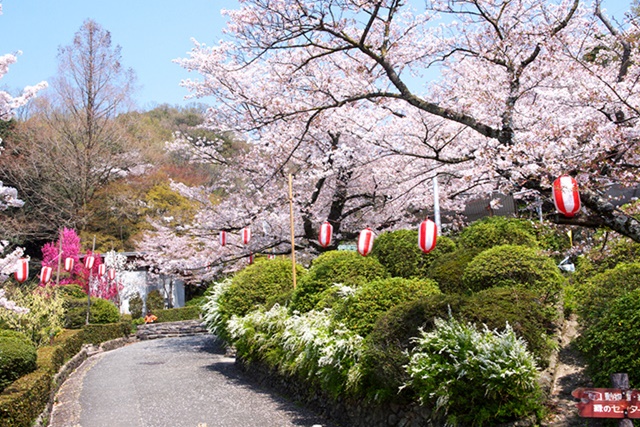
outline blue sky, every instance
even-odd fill
[[[216,44],[221,38],[226,21],[221,15],[222,8],[232,9],[238,7],[235,0],[63,0],[0,0],[4,11],[0,18],[0,55],[22,51],[17,63],[12,65],[8,74],[0,80],[0,89],[15,93],[22,87],[50,79],[58,71],[56,58],[58,47],[71,44],[74,35],[86,19],[91,18],[111,32],[113,44],[122,46],[123,64],[136,72],[140,88],[134,96],[139,108],[145,110],[153,108],[157,104],[185,105],[192,101],[184,101],[187,90],[179,86],[180,80],[191,77],[197,78],[170,61],[176,58],[185,56],[192,46],[191,37],[208,45]],[[605,0],[604,4],[609,13],[620,18],[629,7],[631,0]]]

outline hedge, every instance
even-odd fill
[[[32,342],[25,336],[18,332],[10,330],[0,330],[0,391],[18,378],[31,372],[37,368],[36,361],[36,349]]]
[[[467,249],[477,249],[484,250],[496,246],[508,244],[513,245],[521,245],[536,248],[538,245],[535,228],[530,221],[519,219],[495,216],[493,217],[487,217],[473,223],[464,229],[460,234],[457,240],[458,246]]]
[[[106,341],[112,340],[117,338],[129,336],[131,332],[132,326],[130,322],[123,322],[107,324],[95,324],[85,325],[83,329],[84,333],[84,342],[96,345]]]
[[[157,317],[156,323],[165,322],[171,322],[178,321],[200,319],[201,308],[198,306],[187,306],[187,307],[168,309],[160,310],[154,313]]]

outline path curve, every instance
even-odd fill
[[[325,420],[268,391],[245,380],[234,364],[234,358],[225,357],[223,349],[210,334],[139,342],[90,357],[71,375],[58,392],[52,413],[50,427],[160,427],[164,426],[179,427],[296,427],[311,426],[334,427]]]

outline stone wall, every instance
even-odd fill
[[[352,399],[340,397],[334,399],[322,390],[310,388],[308,382],[298,381],[294,378],[281,375],[264,365],[256,362],[247,363],[238,356],[235,363],[248,377],[262,386],[272,389],[289,398],[298,401],[318,413],[344,426],[359,427],[438,427],[429,420],[431,412],[429,408],[416,404],[401,405],[397,404],[371,404],[358,399]]]

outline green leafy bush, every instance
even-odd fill
[[[533,356],[527,351],[525,343],[508,327],[502,332],[487,330],[479,331],[471,324],[464,324],[452,318],[448,320],[436,319],[434,331],[423,332],[417,341],[407,368],[411,378],[410,384],[423,402],[433,404],[435,408],[434,417],[444,416],[448,425],[495,425],[499,423],[518,419],[539,411],[541,407],[541,395],[537,381],[538,373]]]
[[[22,334],[18,332],[7,330],[0,330],[0,391],[4,390],[4,388],[18,378],[31,372],[36,369],[36,349],[29,339]]]
[[[418,230],[398,230],[391,232],[386,232],[377,237],[371,255],[377,258],[392,277],[402,277],[406,278],[417,277],[427,277],[427,272],[434,260],[444,254],[455,250],[455,245],[453,241],[445,236],[437,236],[437,246],[430,253],[426,254],[421,251],[418,246]]]
[[[144,302],[139,293],[137,291],[129,300],[129,312],[131,313],[132,319],[137,319],[143,317],[143,312]]]
[[[532,247],[534,248],[538,247],[535,228],[530,221],[526,220],[496,216],[491,217],[486,217],[473,223],[462,230],[457,240],[457,245],[468,250],[472,248],[483,250],[496,246],[504,245],[508,244]]]
[[[154,313],[165,308],[165,303],[164,298],[158,289],[154,289],[149,292],[146,297],[146,308],[147,312],[151,312]]]
[[[481,250],[472,248],[470,249],[459,249],[455,251],[444,254],[440,257],[433,261],[427,273],[427,277],[431,278],[437,282],[440,289],[443,293],[452,294],[463,294],[472,292],[462,283],[462,277],[467,266]]]
[[[170,322],[186,320],[192,320],[200,318],[201,308],[197,306],[186,307],[169,309],[160,310],[154,313],[158,319],[155,321],[159,323],[164,322]]]
[[[640,287],[640,263],[623,264],[618,265],[614,268],[595,275],[585,282],[576,286],[577,312],[581,319],[583,325],[587,327],[599,321],[602,316],[609,310],[609,306],[614,299]]]
[[[355,287],[372,280],[386,278],[388,274],[385,269],[376,258],[370,256],[364,257],[353,251],[330,251],[322,254],[314,260],[307,274],[301,278],[291,300],[290,309],[305,312],[314,308],[320,300],[322,293],[337,283],[347,286]]]
[[[509,287],[522,285],[536,293],[547,303],[553,302],[557,297],[565,280],[553,260],[546,256],[540,254],[534,249],[522,246],[502,245],[486,250],[479,254],[468,264],[461,280],[465,286],[474,292],[493,287]]]
[[[593,320],[578,340],[578,346],[585,354],[588,364],[588,371],[596,387],[610,387],[610,374],[615,373],[628,373],[630,386],[635,389],[640,385],[640,348],[637,344],[640,340],[640,330],[637,326],[640,321],[640,289],[636,289],[608,302],[606,310],[601,311],[599,318]]]
[[[83,326],[84,336],[84,342],[89,343],[96,345],[106,341],[128,336],[131,332],[131,323],[127,322],[117,322],[119,323],[99,324],[91,324]]]
[[[554,321],[558,315],[555,307],[542,304],[536,294],[522,287],[502,287],[487,289],[471,295],[460,310],[460,316],[466,320],[476,324],[484,324],[490,329],[504,330],[507,323],[511,326],[514,332],[527,343],[527,347],[535,356],[539,366],[546,367],[550,356],[555,346],[552,337],[554,330]]]
[[[457,314],[464,300],[461,296],[437,294],[422,299],[400,304],[392,308],[378,319],[369,335],[365,339],[362,361],[362,390],[368,398],[377,401],[384,401],[389,400],[401,402],[408,402],[413,400],[413,391],[410,387],[400,388],[409,381],[409,376],[405,368],[409,361],[408,353],[412,350],[415,345],[413,338],[419,336],[420,330],[432,330],[434,326],[434,319],[438,317],[445,318],[451,313]]]
[[[380,279],[365,283],[357,288],[354,295],[342,300],[335,309],[335,317],[337,321],[343,322],[349,329],[365,337],[372,329],[378,317],[394,306],[402,303],[425,298],[440,293],[436,283],[430,279],[407,279],[399,277]]]
[[[64,327],[68,329],[78,329],[83,327],[86,322],[87,298],[86,293],[83,298],[75,298],[72,293],[65,294],[63,306],[64,308]],[[111,302],[100,298],[91,297],[90,317],[88,322],[101,324],[118,322],[120,319],[119,309]],[[64,287],[66,288],[77,285],[69,285]]]

